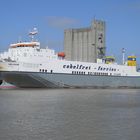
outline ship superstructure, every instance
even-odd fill
[[[12,44],[10,44],[10,47],[7,52],[0,53],[0,60],[2,61],[13,62],[11,61],[16,62],[29,62],[29,59],[32,63],[32,61],[36,62],[40,61],[38,62],[44,62],[46,60],[57,60],[58,58],[58,53],[57,55],[53,49],[49,49],[47,45],[45,48],[41,48],[40,43],[41,42],[36,41],[34,38],[34,37],[37,33],[37,29],[35,27],[34,29],[31,33],[30,31],[29,34],[31,37],[31,41],[27,42],[22,42],[22,41]]]

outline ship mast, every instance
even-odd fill
[[[33,30],[29,32],[29,36],[30,36],[32,43],[34,40],[34,36],[39,33],[38,32],[37,28],[33,28]]]
[[[125,48],[122,48],[122,63],[124,66],[125,62]]]

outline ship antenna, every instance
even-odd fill
[[[125,62],[125,48],[122,48],[122,63],[124,66]]]
[[[18,42],[22,42],[22,37],[20,35],[18,38]]]
[[[33,29],[34,30],[29,32],[29,35],[31,38],[32,43],[34,40],[34,36],[39,33],[38,32],[37,28],[33,28]]]

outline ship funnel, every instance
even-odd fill
[[[136,66],[136,56],[132,55],[134,56],[128,56],[127,63],[128,66]]]

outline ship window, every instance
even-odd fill
[[[47,70],[44,71],[47,72]]]
[[[44,72],[44,69],[42,69],[42,72]]]
[[[52,73],[53,73],[53,70],[49,71]]]
[[[40,68],[40,73],[42,71]]]
[[[72,71],[72,74],[75,74],[75,71]]]

